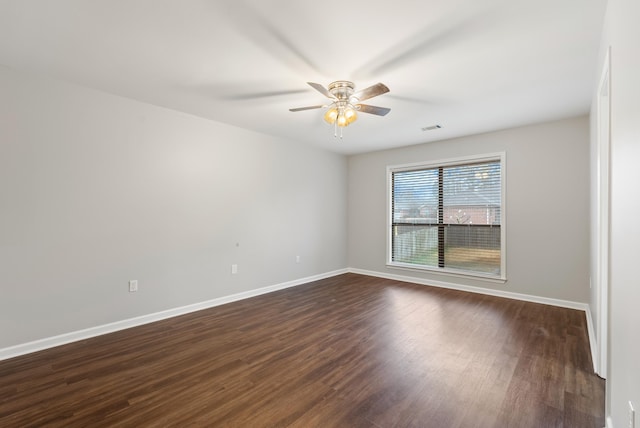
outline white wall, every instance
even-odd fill
[[[351,156],[349,160],[349,231],[348,258],[350,267],[387,274],[392,274],[523,294],[586,303],[589,299],[589,128],[588,116],[397,149]],[[505,284],[386,267],[386,166],[506,151],[507,280]]]
[[[0,67],[0,349],[14,345],[340,269],[346,267],[346,161],[345,157],[218,123],[88,89],[21,74]],[[128,294],[128,279],[139,279],[140,292]],[[231,276],[231,263],[238,263],[239,273]],[[300,255],[301,263],[295,264],[295,255]]]
[[[640,258],[640,224],[637,219],[640,208],[640,55],[639,47],[640,29],[637,22],[640,15],[640,3],[636,0],[609,0],[601,45],[600,65],[607,47],[611,47],[611,178],[610,249],[609,342],[607,392],[607,410],[609,426],[620,428],[628,426],[628,402],[633,401],[636,411],[636,426],[640,426],[640,312],[638,308],[640,300],[640,284],[638,273]],[[597,91],[594,87],[594,104]]]

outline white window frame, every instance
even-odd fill
[[[506,152],[501,152],[493,153],[445,159],[443,160],[427,161],[407,164],[387,166],[387,218],[386,237],[387,241],[386,260],[386,265],[391,268],[405,269],[415,271],[423,271],[451,276],[467,277],[494,282],[504,283],[507,279],[506,272],[506,226],[507,222],[506,197]],[[392,173],[397,172],[452,166],[480,162],[488,162],[490,161],[499,161],[501,166],[500,170],[501,176],[501,220],[500,224],[501,232],[500,240],[501,250],[501,263],[499,275],[494,275],[448,268],[431,267],[392,261],[392,229],[393,219],[392,194],[393,190],[392,183]]]

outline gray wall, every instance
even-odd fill
[[[348,259],[350,267],[388,274],[400,275],[538,296],[587,303],[589,298],[589,122],[587,116],[398,149],[349,156],[349,182]],[[386,166],[506,151],[507,280],[505,284],[386,267]]]
[[[306,277],[346,268],[346,187],[347,163],[345,157],[308,147],[303,143],[289,142],[96,91],[17,73],[0,67],[0,348]],[[139,293],[127,293],[129,279],[139,279]],[[239,273],[231,276],[231,263],[238,263]]]
[[[640,289],[638,277],[640,228],[637,218],[640,208],[640,58],[638,47],[640,28],[637,21],[640,16],[640,3],[636,0],[609,0],[601,45],[601,54],[597,69],[592,72],[599,74],[606,49],[611,46],[611,131],[611,194],[610,217],[610,270],[609,305],[607,403],[608,427],[629,427],[628,406],[629,400],[634,404],[636,412],[635,427],[640,426],[640,333],[640,312],[638,308],[640,300]],[[594,88],[594,107],[597,88]]]

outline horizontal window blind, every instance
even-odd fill
[[[442,166],[417,167],[409,170],[391,171],[391,262],[433,269],[446,269],[500,277],[502,262],[501,228],[502,212],[502,185],[501,160],[473,162]]]

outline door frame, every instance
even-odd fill
[[[606,53],[598,87],[597,100],[596,134],[597,142],[596,165],[597,176],[596,193],[596,252],[597,256],[596,265],[596,300],[597,322],[596,330],[597,336],[597,365],[597,374],[606,380],[608,363],[609,288],[610,236],[610,189],[611,99],[610,52],[610,47]]]

